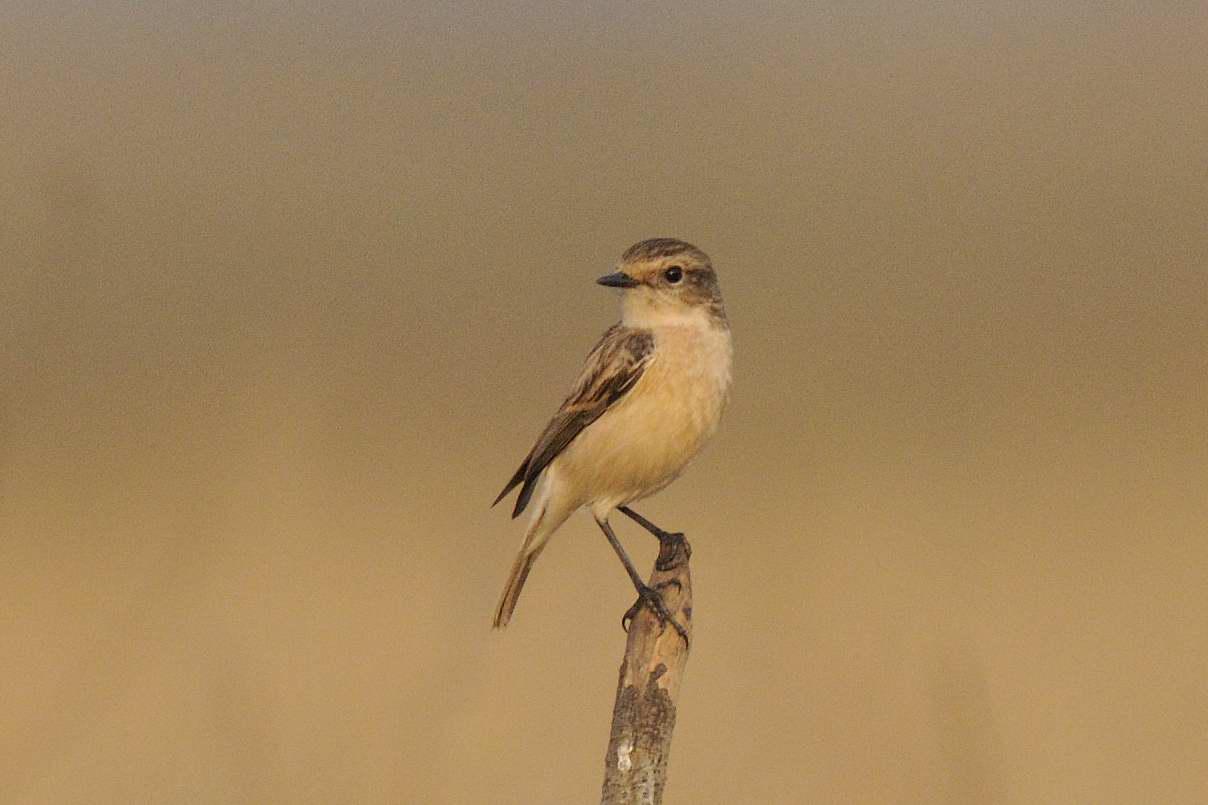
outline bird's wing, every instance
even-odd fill
[[[589,425],[601,416],[633,387],[649,364],[653,354],[654,336],[649,330],[625,327],[618,323],[607,331],[589,355],[576,385],[547,426],[528,455],[496,499],[496,504],[515,487],[522,484],[512,515],[517,517],[528,504],[542,471]]]

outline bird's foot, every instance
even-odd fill
[[[678,543],[682,545],[685,552],[684,559],[690,558],[691,549],[682,532],[667,532],[659,530],[655,535],[659,541],[661,546],[667,546],[669,550],[660,550],[655,566],[658,571],[669,571],[681,560],[674,549]]]
[[[686,645],[690,645],[689,637],[684,627],[671,615],[661,595],[658,590],[642,584],[638,589],[639,597],[622,618],[622,627],[627,632],[632,621],[644,604],[656,615],[662,627],[672,626],[684,641]],[[669,584],[679,585],[679,581],[671,580]]]

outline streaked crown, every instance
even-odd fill
[[[679,239],[662,237],[644,240],[631,246],[623,253],[619,267],[621,273],[635,281],[635,285],[626,295],[632,305],[641,305],[651,309],[665,309],[702,307],[707,310],[711,318],[722,324],[726,319],[717,275],[707,254],[695,246]]]
[[[708,265],[710,261],[707,255],[695,246],[684,241],[672,238],[652,238],[635,243],[625,251],[621,258],[623,263],[633,263],[653,261],[683,255],[690,257],[696,262]]]

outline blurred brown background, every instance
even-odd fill
[[[698,635],[680,710],[668,802],[1205,803],[1208,788],[1208,11],[1163,4],[844,4],[352,4],[52,4],[17,2],[0,10],[0,802],[583,803],[597,798],[630,586],[588,517],[573,518],[540,563],[508,632],[491,634],[488,620],[523,528],[488,506],[570,384],[585,352],[617,313],[614,295],[591,284],[631,242],[658,234],[687,238],[714,256],[737,335],[736,393],[722,433],[686,477],[641,510],[693,538]],[[622,537],[648,566],[653,541],[622,522]]]

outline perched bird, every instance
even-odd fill
[[[494,503],[519,486],[513,519],[531,505],[532,515],[494,616],[494,627],[507,626],[531,567],[555,531],[578,509],[586,505],[623,563],[640,597],[635,607],[645,602],[683,635],[683,629],[670,618],[659,594],[645,585],[614,534],[608,518],[617,509],[663,540],[669,535],[629,508],[629,504],[658,492],[676,479],[716,430],[727,401],[731,380],[732,341],[716,274],[707,254],[690,244],[671,238],[654,238],[637,243],[624,252],[616,271],[596,280],[601,285],[621,289],[621,321],[607,330],[589,355],[577,383]]]

